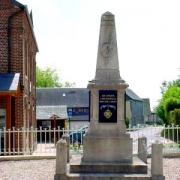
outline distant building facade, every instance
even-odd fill
[[[126,102],[126,117],[129,121],[129,124],[132,126],[136,126],[138,124],[144,124],[143,107],[143,100],[136,94],[130,89],[126,89],[126,98],[125,96]]]
[[[144,119],[146,123],[148,121],[151,114],[150,101],[148,98],[143,98],[143,105],[144,107],[143,109]]]
[[[89,122],[89,93],[88,89],[84,88],[37,88],[36,92],[37,96],[37,109],[42,106],[47,107],[52,107],[51,115],[52,114],[58,115],[58,113],[54,107],[53,111],[53,107],[63,106],[67,106],[67,111],[69,128],[72,129],[78,129],[81,127],[86,126]],[[38,110],[37,112],[37,124],[41,124],[38,122],[41,121],[38,117],[40,116]],[[61,112],[65,117],[65,112]],[[48,121],[51,121],[50,117]]]
[[[36,126],[36,99],[36,90],[35,79],[36,59],[36,55],[38,48],[33,28],[32,17],[28,12],[27,7],[18,2],[14,0],[0,0],[0,122],[0,128],[6,127],[4,128],[10,129],[13,127],[20,128],[24,127],[27,128],[31,126]],[[21,146],[24,141],[22,141]]]
[[[89,96],[89,90],[85,88],[37,88],[36,92],[37,96],[37,109],[42,106],[51,107],[62,106],[66,106],[67,108],[67,112],[69,121],[69,125],[70,129],[78,129],[82,127],[87,126],[89,123],[89,103],[90,105]],[[131,125],[142,124],[144,124],[143,111],[143,100],[136,95],[132,90],[128,89],[126,91],[126,116],[129,120]],[[38,118],[40,115],[38,109],[37,111],[37,123],[40,124],[39,121],[42,121]],[[54,112],[52,107],[52,113],[50,114],[57,114],[58,113],[54,107],[54,110]]]
[[[67,130],[67,123],[68,117],[67,112],[67,108],[66,106],[62,106],[57,105],[53,106],[38,106],[36,107],[37,117],[36,117],[38,121],[37,122],[37,126],[38,128],[42,127],[44,129],[46,128],[47,130],[50,126],[52,128],[56,128],[61,127],[61,129],[66,128]]]
[[[149,116],[148,117],[147,121],[145,122],[148,124],[163,124],[163,122],[158,116],[155,112],[151,112]]]

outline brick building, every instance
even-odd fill
[[[28,12],[27,6],[23,5],[15,0],[0,0],[0,128],[6,127],[7,129],[11,129],[12,127],[19,128],[23,127],[27,128],[31,126],[36,127],[36,103],[35,98],[36,94],[35,80],[36,58],[36,53],[38,52],[38,48],[36,40],[33,29],[33,25],[32,14]]]

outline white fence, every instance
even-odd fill
[[[6,129],[0,130],[0,156],[9,155],[20,155],[24,154],[37,155],[55,155],[56,147],[55,149],[56,143],[61,137],[62,139],[63,134],[69,134],[70,140],[70,153],[82,153],[83,149],[83,137],[87,129],[87,127],[77,130],[68,130],[57,128],[59,129],[53,129],[49,128],[41,129],[33,128],[26,129],[24,128],[18,129],[12,128],[14,129]],[[146,126],[142,127],[138,126],[140,127],[135,127],[127,129],[127,131],[133,139],[133,153],[137,154],[137,143],[138,138],[143,137],[147,137],[147,143],[148,147],[151,147],[151,144],[157,141],[163,143],[164,147],[164,153],[171,153],[180,152],[180,126]],[[149,151],[150,153],[150,148]]]
[[[151,145],[156,142],[162,143],[163,145],[163,150],[164,154],[175,153],[180,153],[180,128],[179,126],[175,126],[171,125],[173,126],[153,126],[135,127],[127,129],[133,139],[133,152],[136,153],[137,153],[137,148],[138,138],[142,137],[146,137],[147,139],[147,147],[149,147],[148,152],[151,153]]]

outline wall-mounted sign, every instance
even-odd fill
[[[89,115],[89,107],[71,107],[73,108],[70,107],[68,108],[67,109],[68,116],[72,116],[70,117],[75,116]]]
[[[117,91],[113,90],[99,90],[99,122],[102,123],[116,123],[117,121]]]

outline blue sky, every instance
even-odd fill
[[[29,0],[19,0],[19,2],[28,5],[29,10],[33,10],[34,25],[34,29],[39,47],[39,52],[37,56],[37,65],[42,68],[49,67],[57,70],[62,81],[66,81],[75,82],[77,87],[86,87],[89,80],[93,79],[95,75],[95,70],[96,64],[100,22],[101,14],[107,11],[109,11],[115,14],[119,62],[121,77],[128,83],[130,88],[142,98],[150,98],[152,108],[156,105],[160,95],[160,86],[163,80],[172,80],[178,78],[178,69],[180,65],[180,1],[178,0],[119,0]]]

